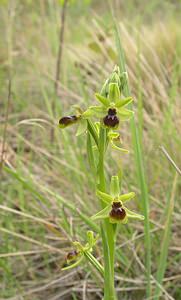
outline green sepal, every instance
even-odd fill
[[[119,177],[117,176],[112,176],[111,178],[110,189],[110,193],[113,198],[118,198],[120,192]]]
[[[133,101],[133,98],[132,97],[128,97],[124,99],[119,99],[116,103],[116,108],[119,108],[125,106],[129,104]]]
[[[110,100],[110,102],[116,103],[117,100],[120,99],[120,92],[119,87],[117,83],[110,83],[109,86],[109,96],[108,96]]]
[[[87,129],[87,120],[85,119],[80,119],[80,121],[77,129],[76,136],[79,136],[84,133]]]
[[[98,101],[102,103],[100,104],[102,104],[107,107],[111,104],[110,103],[109,99],[105,97],[98,93],[96,93],[95,96]]]
[[[109,217],[110,209],[111,211],[111,205],[113,204],[108,204],[110,205],[107,205],[104,209],[100,211],[96,214],[91,217],[92,220],[95,220],[107,218]]]
[[[101,118],[104,117],[107,112],[107,111],[104,107],[100,106],[90,106],[82,115],[84,118],[95,117]]]
[[[129,218],[137,219],[139,220],[143,220],[146,218],[144,216],[136,213],[132,211],[131,211],[124,207],[125,210],[128,217]]]
[[[109,204],[113,202],[114,198],[109,194],[102,192],[98,190],[96,192],[97,197],[103,201],[104,203]]]
[[[131,193],[124,194],[119,196],[118,199],[122,202],[124,203],[130,200],[135,197],[135,193],[133,192],[129,192]]]
[[[117,109],[117,113],[121,121],[129,120],[134,114],[134,112],[125,108],[120,107],[122,108]]]

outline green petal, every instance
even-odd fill
[[[114,199],[110,194],[104,193],[98,190],[96,192],[97,197],[103,201],[107,204],[108,204],[112,203]]]
[[[117,112],[119,117],[121,121],[129,120],[134,114],[134,112],[130,110],[123,108],[119,108]]]
[[[133,98],[132,97],[128,97],[124,99],[119,99],[116,103],[116,108],[119,108],[125,106],[129,104],[133,101]]]
[[[134,197],[135,197],[135,193],[133,192],[129,192],[131,193],[124,194],[119,196],[119,200],[124,203],[130,200]]]
[[[91,106],[81,115],[85,118],[94,117],[102,118],[107,114],[107,110],[104,107],[100,106]]]
[[[78,130],[77,128],[76,136],[78,136],[82,134],[86,131],[87,127],[87,120],[85,119],[81,119],[79,123]]]
[[[110,102],[112,102],[116,103],[116,102],[120,97],[120,92],[119,87],[117,83],[110,83],[109,86],[109,96]]]
[[[136,213],[132,211],[131,211],[124,207],[125,210],[129,219],[130,218],[141,220],[144,220],[146,218],[144,216]]]
[[[109,99],[97,93],[95,95],[96,99],[104,105],[104,106],[109,107],[110,103]]]
[[[96,214],[91,217],[92,220],[95,220],[107,218],[109,217],[109,215],[111,208],[111,204],[110,204],[108,205],[104,208],[104,209],[100,211]]]

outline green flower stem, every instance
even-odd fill
[[[101,227],[102,238],[104,254],[105,275],[104,278],[104,300],[115,300],[116,298],[115,294],[114,281],[114,267],[115,245],[115,231],[113,226],[109,221],[108,219],[105,219]],[[107,130],[101,127],[100,129],[99,140],[99,161],[98,168],[99,184],[99,188],[102,192],[106,192],[106,182],[105,177],[104,164],[105,152],[107,144]],[[106,205],[102,202],[101,201],[101,203],[103,209]]]
[[[97,269],[102,276],[104,276],[104,269],[103,267],[99,262],[90,252],[86,251],[85,250],[84,255],[89,262]]]

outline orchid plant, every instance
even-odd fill
[[[115,252],[116,236],[120,224],[122,225],[127,224],[130,219],[145,220],[143,216],[127,208],[127,203],[136,196],[134,192],[130,192],[125,194],[121,194],[120,187],[119,176],[111,176],[110,185],[109,189],[106,179],[105,172],[105,161],[109,143],[113,149],[118,150],[124,153],[129,151],[120,147],[121,142],[119,130],[121,123],[130,119],[134,112],[125,107],[133,101],[132,97],[125,98],[123,94],[123,88],[127,77],[127,73],[120,73],[120,69],[116,66],[113,72],[105,82],[100,93],[96,93],[95,97],[99,102],[100,106],[91,106],[83,112],[79,107],[74,115],[62,117],[59,121],[59,127],[63,129],[74,124],[78,124],[76,135],[87,134],[87,152],[91,169],[94,169],[93,175],[95,178],[97,188],[96,193],[101,210],[91,217],[92,221],[99,221],[104,255],[104,265],[102,266],[96,257],[92,254],[93,248],[100,237],[91,231],[87,231],[87,243],[84,245],[77,241],[72,243],[73,250],[67,254],[66,261],[66,266],[62,269],[65,270],[81,265],[86,258],[100,273],[104,279],[104,300],[113,300],[117,299],[114,280],[114,270]]]

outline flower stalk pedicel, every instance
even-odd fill
[[[87,134],[87,152],[91,169],[97,185],[96,195],[100,203],[101,210],[91,217],[91,220],[96,222],[99,221],[104,255],[104,268],[92,253],[92,250],[99,236],[94,237],[93,232],[87,231],[87,242],[84,247],[78,242],[73,242],[73,250],[67,254],[66,262],[68,265],[63,270],[75,267],[86,260],[96,268],[104,278],[104,300],[117,300],[116,295],[114,281],[114,266],[115,248],[117,227],[121,224],[126,224],[131,219],[145,220],[143,216],[132,211],[127,208],[127,202],[136,196],[134,192],[130,192],[126,194],[120,194],[119,176],[112,176],[109,189],[108,190],[105,174],[105,159],[109,144],[115,149],[124,152],[129,152],[116,144],[121,142],[118,130],[122,121],[132,118],[133,112],[124,107],[134,100],[130,97],[124,98],[122,92],[127,74],[120,74],[119,67],[116,66],[113,72],[106,81],[100,93],[95,93],[96,99],[102,104],[98,106],[91,106],[85,111],[78,114],[61,118],[59,122],[60,128],[64,128],[75,123],[79,123],[77,135],[83,134]]]

